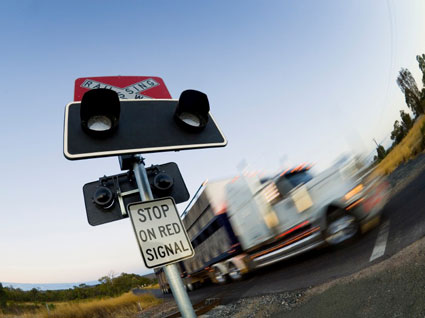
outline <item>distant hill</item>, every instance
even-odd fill
[[[40,284],[18,283],[14,283],[2,282],[2,283],[4,287],[8,287],[19,288],[25,291],[31,290],[31,289],[35,288],[41,290],[56,290],[67,289],[72,288],[81,284],[92,285],[90,286],[95,285],[100,283],[97,281],[92,281],[88,282],[66,283],[60,283]]]
[[[88,282],[63,283],[60,283],[33,284],[25,283],[17,283],[1,282],[4,287],[8,287],[19,288],[25,291],[31,290],[31,289],[35,288],[41,290],[54,290],[69,289],[79,285],[82,284],[90,285],[91,286],[99,284],[99,281],[90,281]],[[148,273],[150,274],[140,275],[149,279],[154,279],[156,274],[152,273]]]
[[[155,273],[151,273],[144,275],[140,275],[144,277],[152,280],[156,278],[156,277]]]

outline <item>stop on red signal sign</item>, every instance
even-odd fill
[[[173,198],[168,197],[149,201],[132,203],[128,204],[127,208],[137,239],[146,268],[154,268],[177,262],[194,256],[194,250],[179,215]]]
[[[171,99],[171,96],[164,82],[160,77],[146,76],[106,76],[102,77],[85,77],[76,79],[75,84],[74,97],[74,101],[80,101],[85,92],[94,89],[104,88],[114,90],[118,95],[120,99]]]

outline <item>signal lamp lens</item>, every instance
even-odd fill
[[[166,192],[170,190],[173,186],[174,182],[172,177],[165,173],[159,173],[159,174],[155,176],[153,181],[154,189],[160,192]]]
[[[91,136],[104,138],[111,135],[115,130],[117,128],[120,115],[120,103],[118,95],[116,92],[109,89],[94,89],[85,93],[81,101],[80,114],[81,125],[84,131]]]
[[[198,127],[201,125],[201,121],[199,117],[194,114],[184,112],[182,113],[181,113],[179,117],[184,123],[193,127]]]
[[[183,128],[189,131],[196,132],[200,131],[205,128],[208,122],[208,116],[210,108],[208,99],[207,95],[201,92],[194,90],[186,90],[181,93],[175,112],[174,117],[177,124]]]
[[[104,116],[93,116],[91,117],[90,117],[87,123],[87,125],[90,130],[97,131],[103,131],[108,130],[112,128],[112,123],[110,119],[108,117]]]
[[[112,207],[114,203],[114,195],[110,189],[106,187],[102,186],[95,191],[93,198],[94,203],[98,206],[104,209],[108,209]]]

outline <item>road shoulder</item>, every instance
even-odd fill
[[[388,259],[373,265],[359,272],[307,290],[301,302],[290,311],[282,310],[268,317],[303,317],[310,316],[313,312],[315,317],[425,317],[425,304],[424,300],[425,290],[425,238],[422,238]]]

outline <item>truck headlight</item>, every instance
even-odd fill
[[[345,194],[344,199],[348,201],[349,200],[355,196],[363,191],[364,186],[361,184],[359,184],[351,190]]]

